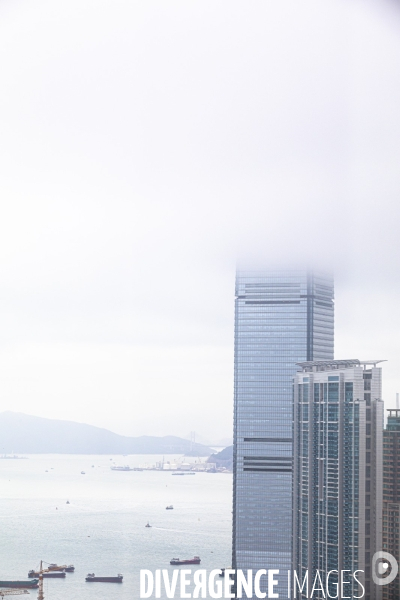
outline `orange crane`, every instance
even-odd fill
[[[43,587],[43,572],[44,572],[43,568],[42,561],[40,562],[39,579],[39,589],[38,593],[37,600],[44,600]],[[48,569],[44,570],[47,571],[48,571]]]

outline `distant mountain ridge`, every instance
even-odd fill
[[[173,436],[156,437],[150,436],[131,437],[123,436],[95,426],[69,421],[48,419],[14,412],[8,411],[0,413],[0,454],[8,453],[27,454],[170,454],[181,454],[199,456],[209,456],[212,452],[211,448],[202,444],[192,443],[188,440]]]
[[[228,469],[233,469],[233,445],[227,447],[221,451],[217,453],[213,454],[209,457],[207,462],[212,463],[216,463],[217,467],[224,467]]]

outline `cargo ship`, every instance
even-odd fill
[[[58,570],[48,571],[47,570],[42,572],[43,579],[44,578],[64,578],[67,576],[66,575],[65,571],[56,571]],[[36,571],[32,570],[31,569],[28,573],[28,577],[31,578],[38,578],[40,575],[40,573]]]
[[[178,558],[174,558],[170,561],[170,565],[185,565],[200,564],[201,560],[200,557],[196,556],[192,559],[186,559],[182,560]]]
[[[33,579],[29,581],[0,581],[0,588],[8,588],[29,589],[34,589],[39,587],[38,582],[40,581],[37,579]]]
[[[85,579],[86,582],[107,582],[118,583],[122,583],[123,579],[123,575],[119,574],[115,577],[99,577],[92,573],[93,574],[88,574],[86,578]]]

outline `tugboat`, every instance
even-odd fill
[[[105,582],[122,583],[123,579],[123,575],[119,574],[115,577],[99,577],[92,573],[93,574],[88,574],[86,578],[85,579],[86,582]]]
[[[196,564],[200,564],[201,560],[200,557],[196,556],[192,559],[186,559],[182,560],[178,558],[174,558],[170,561],[170,565],[179,565]]]
[[[173,505],[168,505],[167,507],[166,505],[166,510],[172,510],[174,508]]]

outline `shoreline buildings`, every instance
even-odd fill
[[[293,568],[304,578],[307,570],[312,583],[317,570],[324,581],[332,570],[365,571],[365,578],[359,577],[365,587],[365,599],[376,600],[381,598],[382,586],[377,586],[372,582],[371,565],[374,554],[382,549],[382,461],[383,405],[381,398],[381,369],[376,365],[382,361],[337,360],[333,361],[312,361],[300,363],[301,371],[294,377],[294,423],[293,550]],[[359,597],[362,591],[354,579],[347,577],[348,583],[344,585],[344,597]],[[330,578],[329,594],[335,598],[338,577],[335,573]],[[319,599],[326,598],[322,591],[311,596]],[[297,597],[309,598],[305,591]]]
[[[278,569],[283,572],[291,569],[292,507],[292,461],[293,457],[292,434],[292,381],[297,369],[296,362],[333,359],[334,341],[334,286],[332,277],[323,273],[285,269],[248,270],[239,268],[236,274],[234,388],[233,534],[232,565],[234,569]],[[275,590],[285,598],[285,588]]]
[[[400,409],[397,402],[398,409],[388,409],[388,419],[386,428],[383,433],[383,547],[383,551],[392,554],[400,565],[400,535],[399,531],[400,525]],[[398,575],[394,581],[383,587],[383,600],[398,600],[400,597],[400,576]]]

